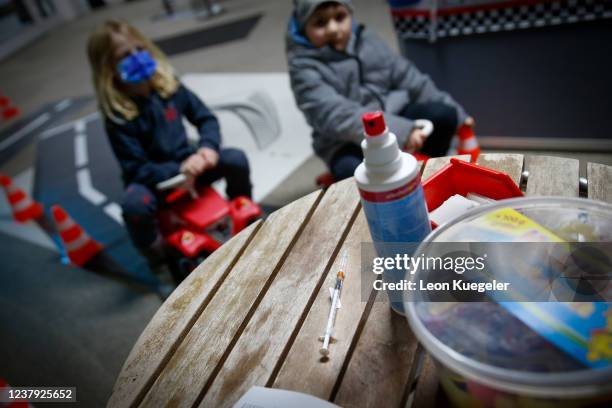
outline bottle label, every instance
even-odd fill
[[[363,208],[367,219],[371,235],[374,242],[420,242],[432,231],[425,202],[423,191],[419,177],[404,186],[387,192],[374,193],[360,190]]]
[[[383,192],[371,192],[359,189],[360,195],[363,200],[374,203],[388,202],[398,200],[408,195],[413,192],[416,188],[420,186],[420,176],[416,176],[415,179],[405,185],[395,189]]]

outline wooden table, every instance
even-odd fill
[[[161,307],[135,344],[117,380],[109,403],[111,407],[160,406],[210,407],[231,406],[254,384],[306,392],[346,407],[407,406],[419,407],[444,405],[444,394],[439,392],[435,366],[411,333],[405,319],[391,312],[387,302],[375,302],[376,292],[372,292],[367,303],[361,300],[359,277],[361,242],[371,241],[354,181],[350,179],[333,185],[325,191],[316,191],[286,206],[243,231],[215,252],[184,281]],[[510,154],[482,154],[478,163],[505,172],[530,195],[579,196],[579,164],[577,160],[553,157]],[[326,362],[320,361],[318,336],[324,331],[330,304],[328,290],[333,285],[341,254],[345,249],[349,252],[348,274],[342,294],[343,307],[337,317],[334,332],[339,341],[332,345],[331,358]],[[612,203],[612,167],[589,163],[587,167],[588,197]],[[449,161],[448,157],[429,160],[422,173],[423,180]],[[521,179],[525,170],[529,172],[528,180]]]

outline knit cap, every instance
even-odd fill
[[[324,3],[338,3],[348,8],[351,13],[353,12],[352,0],[338,0],[334,1],[326,0],[294,0],[294,8],[295,16],[297,21],[298,27],[301,31],[303,29],[308,19],[314,12],[318,6]]]

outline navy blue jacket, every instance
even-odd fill
[[[148,97],[135,99],[140,113],[135,119],[119,124],[107,118],[104,124],[113,150],[122,170],[124,184],[137,183],[152,187],[157,183],[180,173],[180,165],[182,161],[195,152],[195,148],[189,145],[186,132],[182,122],[183,115],[198,129],[200,136],[199,147],[207,147],[219,151],[221,140],[219,125],[215,116],[196,95],[181,84],[175,93],[168,99],[164,99],[154,92]]]

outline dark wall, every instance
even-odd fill
[[[448,91],[476,118],[478,134],[489,136],[612,139],[612,19],[593,22],[542,28],[440,39],[434,44],[417,40],[406,40],[402,45],[406,56],[434,78],[439,87]]]

